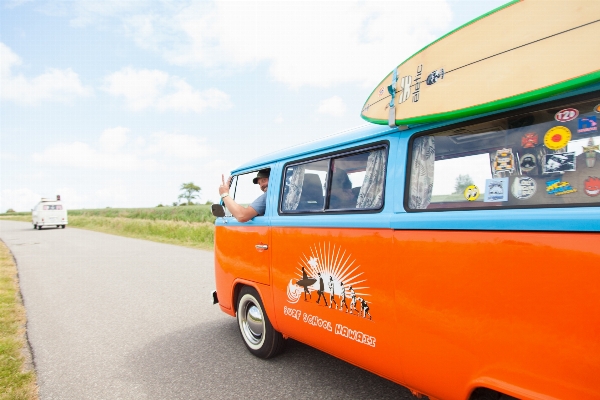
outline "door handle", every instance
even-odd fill
[[[268,245],[264,244],[259,244],[255,245],[255,248],[259,251],[263,251],[268,249]]]

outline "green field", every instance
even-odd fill
[[[215,217],[211,214],[210,205],[192,205],[190,206],[143,208],[117,208],[70,210],[68,212],[69,227],[74,227],[118,235],[208,250],[212,250],[214,243],[214,227]],[[31,222],[31,212],[19,212],[21,213],[0,214],[0,219],[6,219]]]

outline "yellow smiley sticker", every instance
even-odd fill
[[[598,105],[594,107],[594,112],[599,113],[600,113],[600,104],[598,104]]]
[[[475,185],[470,185],[465,189],[464,193],[464,197],[469,201],[473,201],[477,200],[480,194],[480,192],[477,186]]]
[[[557,150],[565,147],[571,139],[571,131],[567,127],[561,126],[555,126],[547,131],[544,137],[544,145],[548,148],[552,150]]]

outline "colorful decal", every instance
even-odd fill
[[[555,114],[555,120],[559,122],[566,122],[574,120],[579,115],[579,111],[577,109],[571,108],[567,108],[562,110],[561,110]]]
[[[577,132],[580,133],[598,132],[597,121],[597,117],[595,116],[591,116],[587,117],[583,117],[578,119],[578,128]]]
[[[593,138],[588,139],[588,144],[587,146],[583,146],[583,153],[585,153],[585,157],[587,167],[590,168],[594,167],[596,158],[596,152],[600,149],[600,145],[595,145]]]
[[[530,177],[516,177],[511,187],[511,192],[514,197],[520,200],[527,200],[531,198],[535,194],[537,187],[535,180]]]
[[[564,182],[559,179],[554,179],[556,180],[551,180],[546,182],[546,190],[548,194],[552,194],[558,196],[576,192],[577,190],[571,187],[571,186],[568,182]]]
[[[385,92],[384,87],[381,87],[378,92],[379,97],[381,97]]]
[[[568,152],[564,153],[560,153],[546,154],[544,163],[543,168],[543,173],[546,174],[561,172],[574,171],[576,170],[576,158],[575,152]]]
[[[526,153],[520,158],[520,162],[519,165],[522,171],[526,172],[530,172],[531,171],[537,167],[537,161],[535,155],[534,155],[530,153]]]
[[[557,150],[562,148],[566,146],[571,139],[571,131],[567,127],[561,126],[555,126],[547,131],[544,137],[544,143],[546,147],[552,150]]]
[[[594,112],[599,113],[600,113],[600,104],[599,104],[595,106],[593,110]]]
[[[508,201],[508,190],[509,178],[496,178],[494,179],[486,179],[486,188],[484,196],[484,202]]]
[[[533,132],[529,132],[531,133],[525,133],[522,138],[521,140],[521,144],[523,148],[532,148],[538,145],[538,134]]]
[[[362,276],[362,272],[356,272],[358,267],[354,265],[357,260],[351,260],[351,255],[346,256],[346,252],[339,247],[328,245],[315,245],[311,250],[310,256],[303,255],[298,270],[298,280],[291,279],[287,289],[288,301],[293,304],[298,303],[302,295],[305,302],[313,301],[312,292],[317,292],[315,303],[330,308],[371,319],[370,306],[366,299],[369,295],[366,291],[369,286],[364,286],[365,280]],[[348,306],[348,299],[350,299],[350,306]]]
[[[439,80],[444,78],[444,69],[440,69],[435,71],[434,71],[429,74],[426,80],[426,84],[428,85],[432,85],[436,83]]]
[[[514,157],[512,149],[508,149],[504,148],[506,149],[497,150],[493,165],[493,171],[496,173],[500,172],[504,172],[513,173],[515,169]]]
[[[464,197],[469,201],[474,201],[478,199],[480,194],[480,192],[477,186],[475,185],[469,185],[464,191]]]
[[[596,177],[590,177],[584,181],[584,190],[586,195],[593,197],[598,196],[600,193],[600,178]]]
[[[356,261],[341,248],[330,244],[317,244],[310,248],[310,256],[302,255],[297,270],[297,279],[291,279],[287,287],[288,303],[297,304],[304,294],[304,301],[323,306],[365,319],[372,320],[372,316],[370,312],[369,287],[365,285],[366,281],[359,269],[360,265],[355,265]],[[288,316],[302,322],[346,338],[372,347],[376,346],[376,338],[372,336],[342,324],[335,324],[335,326],[323,316],[312,315],[300,309],[284,306],[284,315]],[[318,297],[313,303],[312,292],[316,292]]]

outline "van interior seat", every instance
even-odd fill
[[[319,175],[315,174],[307,173],[304,178],[300,200],[296,211],[315,210],[319,210],[323,209],[324,201],[322,183]]]

